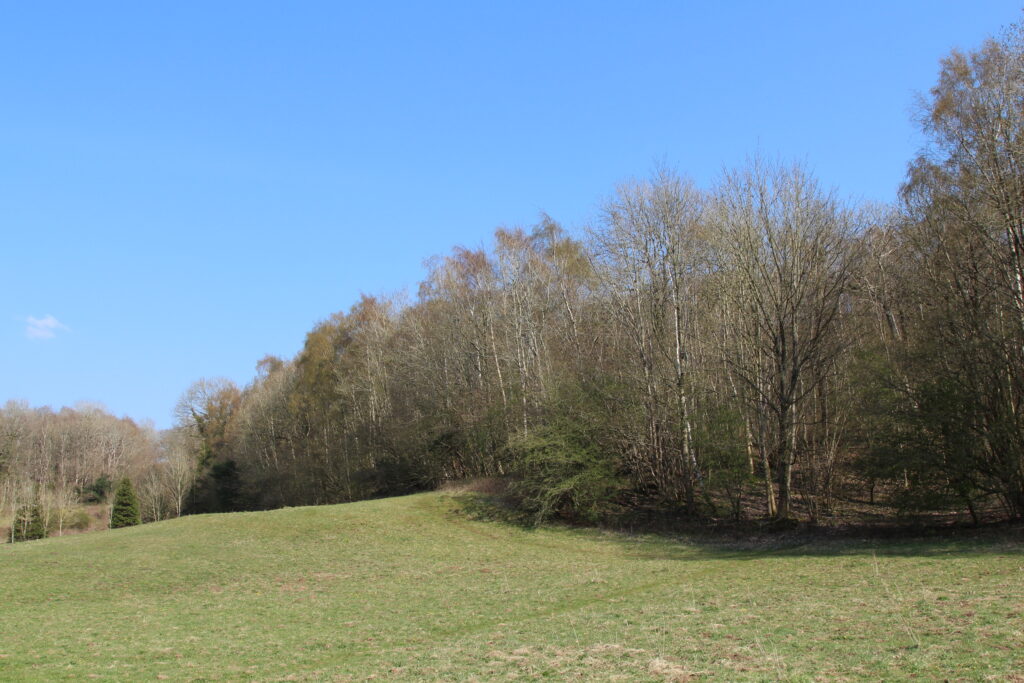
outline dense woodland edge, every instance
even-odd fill
[[[0,411],[0,521],[13,541],[96,526],[117,482],[131,490],[139,518],[147,521],[187,514],[335,503],[432,489],[454,480],[483,479],[498,483],[504,503],[522,519],[609,523],[625,518],[682,519],[698,524],[747,519],[828,523],[850,519],[887,523],[921,513],[958,514],[976,523],[1024,518],[1024,31],[1016,25],[970,53],[954,51],[942,61],[937,85],[920,102],[919,121],[928,143],[912,161],[897,205],[856,204],[824,189],[805,167],[755,157],[705,188],[669,168],[616,188],[593,227],[573,235],[545,215],[530,229],[498,229],[490,249],[458,249],[433,260],[415,296],[365,296],[349,310],[315,325],[295,359],[261,359],[255,379],[243,389],[224,379],[199,380],[181,397],[174,428],[161,433],[88,405],[56,412],[11,402]]]

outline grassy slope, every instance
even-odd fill
[[[403,678],[453,680],[539,677],[638,680],[680,680],[708,675],[723,679],[949,676],[974,679],[1024,670],[1024,547],[1015,541],[887,543],[847,542],[816,550],[729,551],[654,539],[561,529],[529,531],[464,518],[451,497],[429,494],[339,506],[186,518],[137,528],[0,547],[0,680],[81,678],[246,680]]]

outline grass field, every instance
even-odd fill
[[[456,499],[437,493],[337,506],[192,517],[129,529],[0,546],[0,680],[120,679],[125,680],[441,680],[565,679],[614,680],[921,678],[1024,680],[1024,544],[1014,539],[898,542],[842,541],[785,549],[738,550],[662,539],[567,529],[526,530],[467,518]]]

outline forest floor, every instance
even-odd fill
[[[907,679],[1024,680],[1024,541],[1018,527],[984,535],[912,539],[820,538],[755,545],[555,527],[534,529],[475,519],[466,512],[466,494],[432,493],[342,505],[190,517],[125,529],[0,546],[0,680],[500,680],[565,679],[649,681]]]

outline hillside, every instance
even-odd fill
[[[1002,677],[1024,669],[1024,546],[1017,540],[889,542],[843,541],[816,548],[742,550],[568,529],[525,530],[466,518],[456,499],[438,493],[334,506],[191,517],[122,530],[2,546],[0,552],[0,679],[357,680],[372,678],[476,680],[554,678],[653,680],[801,678]]]

